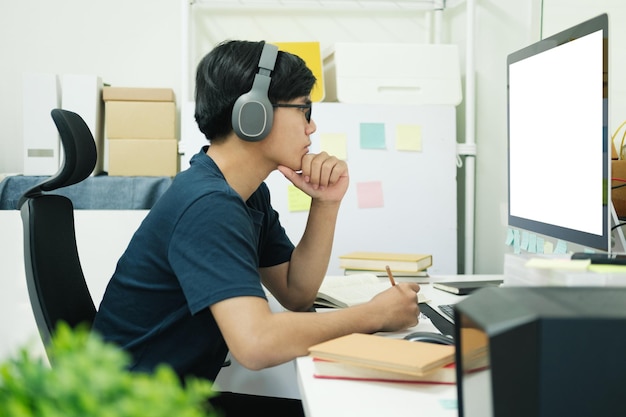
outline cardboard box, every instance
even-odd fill
[[[144,88],[122,87],[113,87],[107,86],[103,88],[102,97],[104,101],[175,101],[175,96],[173,90],[168,88]]]
[[[626,181],[619,181],[611,180],[612,187],[623,185],[623,187],[617,188],[613,188],[611,191],[611,197],[617,216],[621,218],[626,216]],[[626,180],[626,160],[611,160],[611,178],[616,179]]]
[[[106,101],[105,104],[106,135],[108,139],[176,139],[175,128],[176,130],[176,107],[174,102],[144,101]]]
[[[108,172],[109,176],[167,176],[171,177],[175,176],[178,171],[178,140],[174,139],[120,139],[109,141],[109,147]]]
[[[429,104],[458,105],[462,99],[459,53],[456,45],[444,44],[375,43],[336,43],[333,49],[323,58],[326,101],[336,101],[348,103],[389,104]]]

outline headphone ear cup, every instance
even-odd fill
[[[271,81],[271,73],[274,69],[278,54],[278,47],[275,45],[263,43],[263,47],[259,61],[258,68],[258,72],[254,78],[251,90],[241,96],[235,101],[231,117],[231,122],[234,132],[243,140],[254,142],[262,140],[268,135],[271,130],[273,122],[273,107],[268,97],[268,94]]]
[[[250,91],[240,96],[236,101],[233,108],[232,117],[232,126],[234,131],[241,139],[253,142],[260,141],[266,137],[271,130],[273,122],[273,107],[266,94],[258,91],[254,88]]]

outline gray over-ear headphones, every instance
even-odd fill
[[[254,142],[264,139],[269,133],[272,127],[273,119],[273,107],[268,98],[268,93],[271,79],[270,75],[274,68],[278,53],[278,47],[271,44],[265,43],[260,57],[258,67],[258,72],[255,76],[251,90],[238,98],[234,105],[232,115],[232,126],[234,131],[241,139]]]

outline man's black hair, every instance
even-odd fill
[[[199,128],[208,140],[222,139],[232,131],[231,116],[233,106],[238,97],[251,89],[258,67],[259,60],[264,42],[236,41],[226,41],[219,44],[201,60],[197,68],[195,96],[195,118]],[[283,51],[279,51],[274,70],[271,75],[271,80],[268,96],[271,103],[287,102],[297,98],[309,95],[316,81],[315,76],[300,57]]]

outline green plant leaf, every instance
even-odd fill
[[[83,327],[72,328],[64,323],[60,323],[51,342],[49,353],[51,367],[39,358],[32,357],[26,349],[22,349],[15,357],[0,364],[0,416],[23,417],[163,417],[204,417],[217,415],[206,400],[216,394],[208,380],[190,379],[183,385],[171,367],[161,365],[152,373],[135,373],[127,370],[130,360],[129,356],[115,345],[105,342],[96,334]]]

